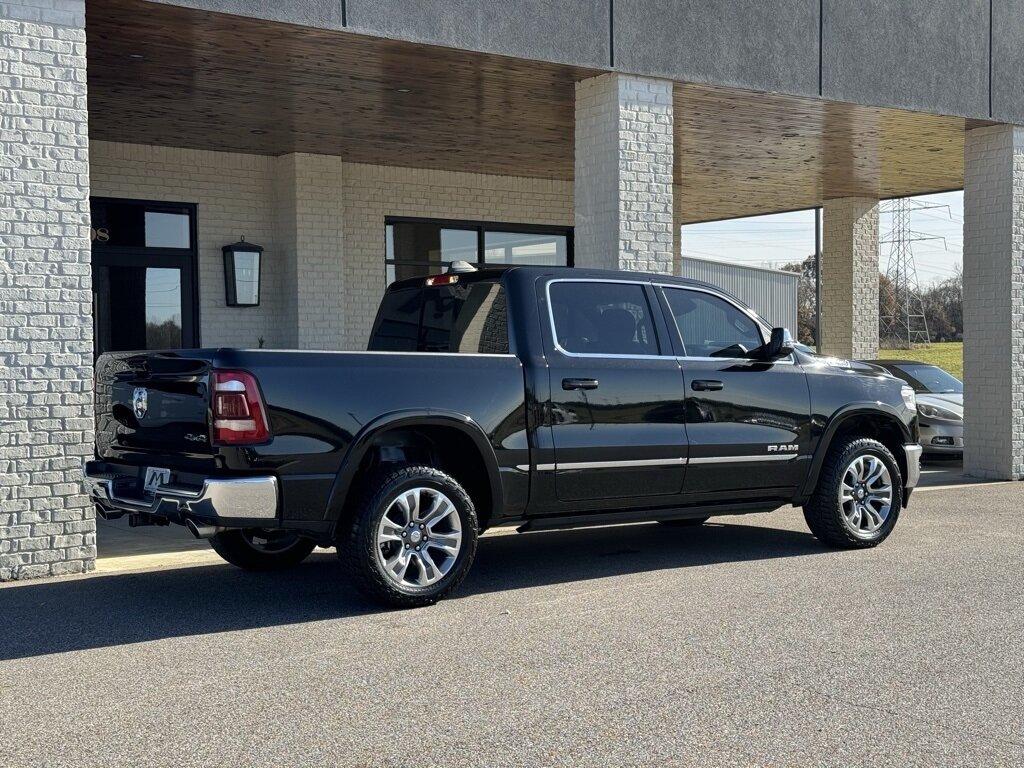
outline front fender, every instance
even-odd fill
[[[835,436],[844,423],[857,416],[881,417],[898,428],[905,443],[915,442],[910,429],[902,417],[898,409],[888,404],[877,402],[850,403],[839,408],[828,421],[819,439],[801,495],[802,499],[809,498],[814,492],[823,463]]]

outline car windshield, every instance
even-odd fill
[[[903,364],[892,367],[898,376],[908,382],[917,392],[937,394],[962,394],[963,390],[962,382],[937,366],[920,364]]]

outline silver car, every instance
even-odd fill
[[[910,360],[873,360],[868,362],[882,368],[911,385],[915,390],[919,417],[920,443],[925,454],[963,454],[963,387],[962,382],[938,366]]]

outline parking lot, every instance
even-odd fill
[[[1024,760],[1024,535],[1020,525],[1021,485],[994,484],[920,490],[889,541],[873,551],[826,551],[807,533],[798,510],[720,520],[701,529],[667,529],[656,524],[522,535],[488,534],[482,541],[476,566],[457,597],[429,609],[380,612],[348,592],[331,555],[319,555],[287,574],[255,574],[208,564],[0,586],[0,699],[4,713],[5,765],[597,765],[1020,765]]]

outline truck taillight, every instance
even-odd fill
[[[213,427],[213,443],[223,445],[256,444],[266,442],[271,436],[265,410],[255,378],[247,372],[218,370],[213,373],[213,394],[212,405]]]

